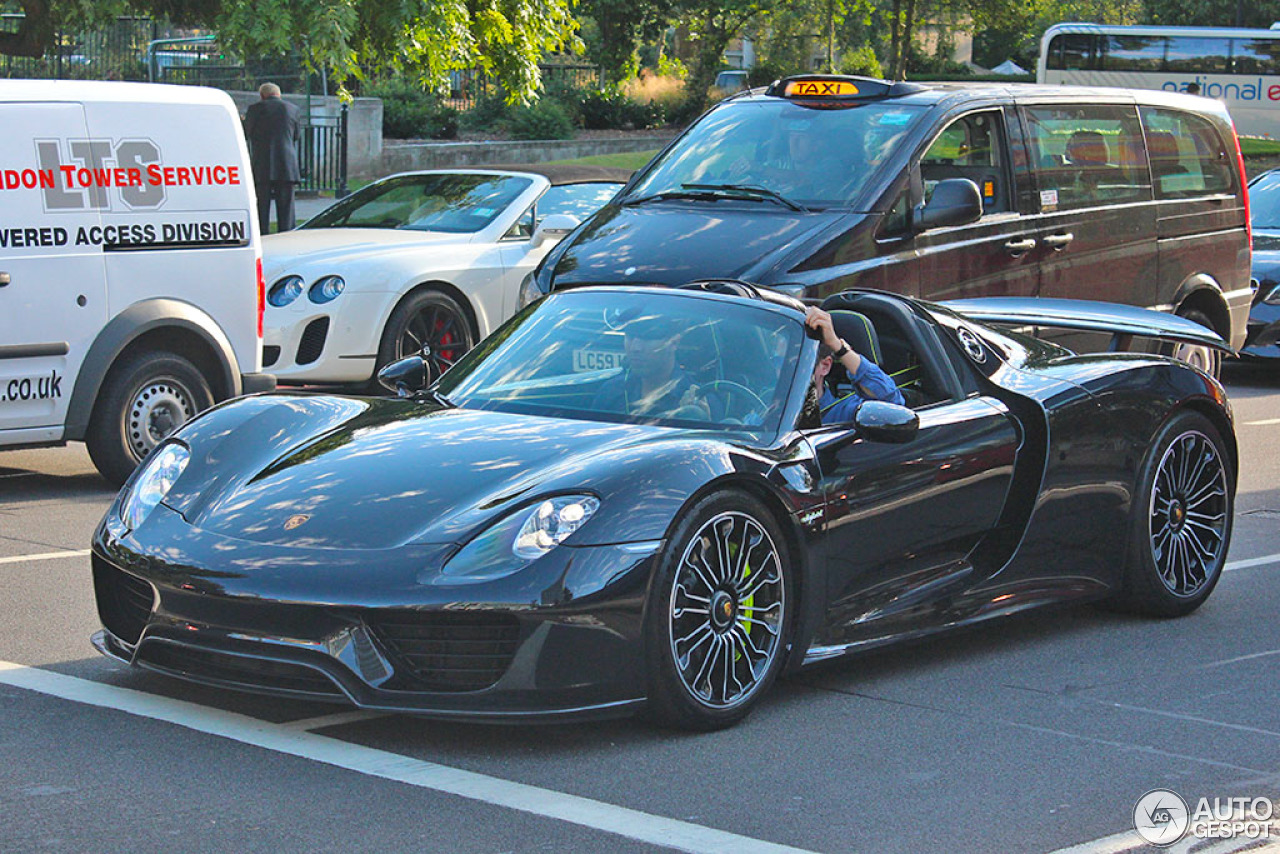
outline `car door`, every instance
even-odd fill
[[[1141,306],[1154,305],[1158,272],[1155,216],[1146,151],[1135,106],[1120,104],[1036,104],[1022,106],[1022,115],[1039,193],[1037,256],[1040,263],[1040,296],[1109,301]],[[1105,344],[1106,339],[1058,333],[1051,336],[1068,346],[1089,349]]]
[[[1026,164],[1010,142],[1010,124],[1017,118],[1003,108],[991,108],[963,114],[950,120],[928,146],[918,166],[926,200],[938,181],[963,177],[975,182],[983,198],[983,215],[976,222],[924,231],[914,237],[919,293],[924,299],[935,300],[996,296],[1032,296],[1038,288],[1040,272],[1036,257],[1035,220],[1022,212],[1018,184],[1025,181]]]
[[[995,398],[976,394],[917,410],[921,422],[916,437],[905,444],[887,444],[858,439],[847,442],[852,425],[822,428],[810,437],[817,448],[822,490],[826,500],[826,556],[828,572],[828,636],[823,643],[842,644],[885,633],[893,620],[918,620],[918,610],[979,579],[966,558],[976,544],[999,520],[1010,485],[1020,434],[1008,409]]]
[[[74,103],[0,103],[6,133],[0,134],[0,176],[3,180],[0,208],[0,443],[50,441],[60,439],[75,379],[90,344],[106,320],[108,309],[96,188],[83,186],[93,178],[78,158],[89,144],[83,107]]]

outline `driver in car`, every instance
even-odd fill
[[[814,383],[822,390],[818,404],[823,425],[851,422],[857,409],[865,399],[880,400],[904,406],[904,399],[895,382],[877,365],[869,359],[863,358],[836,334],[830,313],[811,305],[806,312],[806,325],[819,340],[819,357],[814,369]],[[827,386],[825,381],[835,361],[839,361],[854,385],[852,391],[838,398]]]
[[[707,420],[710,416],[709,408],[698,395],[695,383],[675,362],[679,333],[671,319],[654,315],[645,315],[632,320],[623,327],[626,368],[606,382],[594,398],[593,409],[604,412],[617,412],[638,417]]]

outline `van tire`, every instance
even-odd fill
[[[111,368],[102,386],[91,416],[86,437],[89,454],[101,475],[115,486],[122,485],[147,453],[189,419],[213,405],[214,399],[210,384],[190,360],[168,351],[140,351],[127,356]]]
[[[1221,353],[1208,347],[1191,344],[1180,343],[1171,346],[1164,352],[1180,360],[1201,368],[1215,378],[1219,378],[1221,373]],[[1176,312],[1177,316],[1190,320],[1213,331],[1218,331],[1207,314],[1195,308],[1183,308]]]

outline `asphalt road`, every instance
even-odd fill
[[[198,688],[120,666],[94,654],[87,637],[98,627],[85,548],[111,497],[81,447],[0,454],[0,851],[281,851],[420,850],[453,852],[682,850],[750,852],[794,848],[831,852],[1107,852],[1144,850],[1131,822],[1135,803],[1148,790],[1167,787],[1187,799],[1280,796],[1280,452],[1280,370],[1234,368],[1227,376],[1242,452],[1236,528],[1227,571],[1207,606],[1183,620],[1151,621],[1080,607],[1029,614],[824,666],[782,683],[745,723],[727,732],[694,736],[657,730],[640,721],[505,728],[442,723]],[[1241,851],[1235,840],[1196,846],[1195,851]],[[1280,822],[1271,843],[1280,849]]]

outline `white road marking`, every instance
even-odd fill
[[[284,728],[297,731],[312,731],[323,728],[374,719],[387,716],[388,713],[358,710],[289,721],[279,725]]]
[[[1255,567],[1276,563],[1280,563],[1280,553],[1249,559],[1230,561],[1223,566],[1223,571],[1229,571]]]
[[[0,557],[0,564],[4,564],[56,559],[65,558],[76,558],[85,557],[91,555],[91,550],[85,549],[83,550],[75,550]]]
[[[573,795],[506,780],[296,730],[243,715],[0,660],[0,683],[79,703],[116,710],[242,743],[368,775],[587,827],[663,847],[692,852],[795,854],[801,850]]]
[[[1257,420],[1244,422],[1244,426],[1267,426],[1280,424],[1280,418],[1273,418],[1271,419]]]

